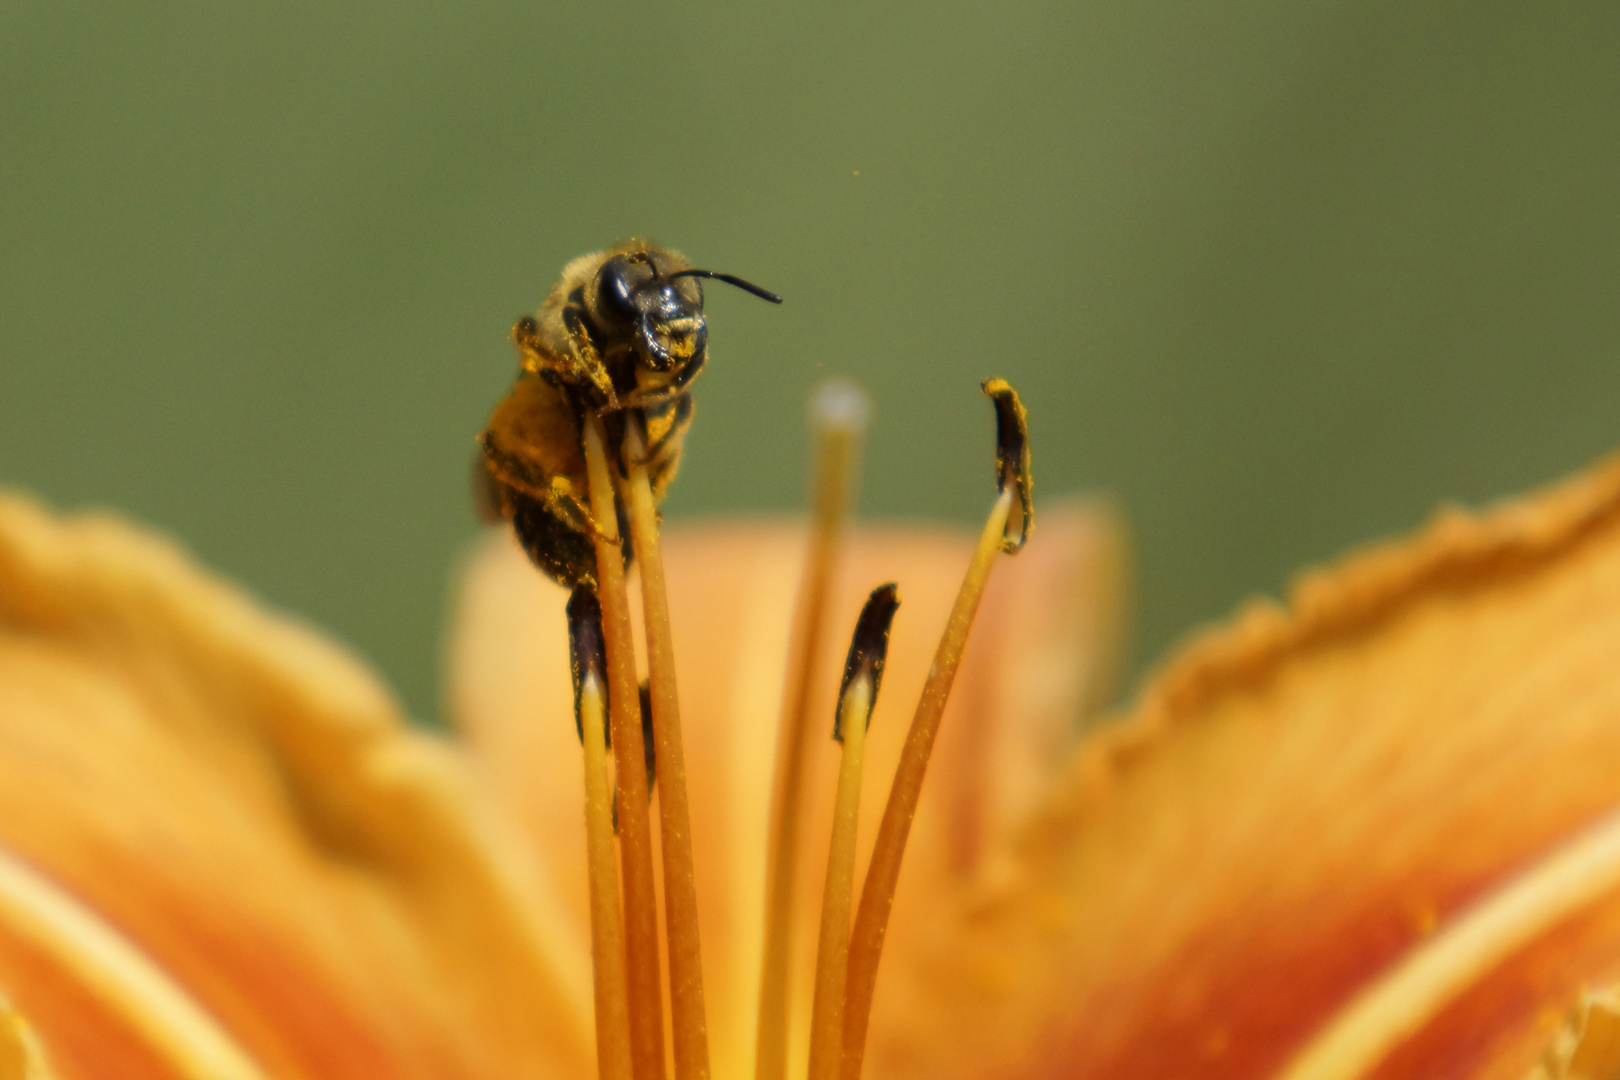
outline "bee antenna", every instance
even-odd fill
[[[732,285],[774,304],[782,304],[782,297],[734,275],[699,269],[689,269],[670,274],[670,280],[682,277],[697,277],[718,280]]]
[[[646,264],[651,271],[653,280],[658,281],[660,274],[656,262],[649,251],[638,251],[627,255],[627,262],[641,262]]]

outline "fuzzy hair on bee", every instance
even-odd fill
[[[694,268],[680,253],[641,240],[631,240],[569,262],[535,317],[519,318],[512,331],[522,368],[510,392],[496,407],[480,438],[484,455],[474,478],[478,501],[488,514],[509,520],[533,563],[564,586],[595,586],[595,525],[590,514],[582,438],[587,415],[602,418],[612,461],[621,469],[625,415],[638,416],[645,430],[647,465],[655,499],[661,500],[677,469],[693,409],[689,388],[708,362],[708,331],[701,280],[721,280],[776,304],[782,298],[732,275]],[[621,505],[619,536],[627,534]]]

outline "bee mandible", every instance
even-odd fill
[[[582,439],[585,417],[591,413],[603,418],[613,461],[619,461],[625,414],[632,409],[641,417],[647,440],[645,458],[655,498],[660,500],[675,474],[693,409],[689,388],[708,360],[707,333],[701,278],[723,281],[776,304],[781,297],[732,275],[692,267],[681,254],[637,239],[570,261],[535,317],[520,318],[511,332],[520,354],[521,371],[510,393],[497,406],[480,438],[484,454],[474,480],[489,513],[511,520],[519,540],[536,565],[564,586],[595,585],[595,525],[590,516]],[[629,529],[621,520],[619,536]]]

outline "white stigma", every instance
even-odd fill
[[[811,396],[809,414],[812,427],[820,433],[835,433],[862,434],[868,425],[872,411],[870,398],[861,386],[852,380],[844,377],[834,377],[820,385]]]

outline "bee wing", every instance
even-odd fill
[[[500,484],[491,470],[489,460],[485,452],[479,451],[472,459],[469,477],[474,508],[480,522],[487,525],[497,524],[505,518],[504,503]]]

